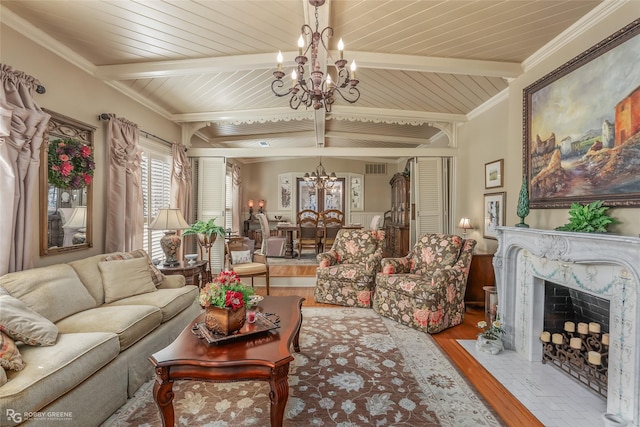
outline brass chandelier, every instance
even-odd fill
[[[323,189],[331,189],[337,180],[338,179],[335,172],[327,173],[320,158],[320,163],[313,172],[309,173],[305,173],[303,177],[304,180],[310,188]]]
[[[296,66],[291,74],[292,84],[290,88],[285,89],[285,84],[282,79],[285,74],[282,70],[283,57],[281,52],[277,53],[278,69],[273,74],[275,78],[271,85],[272,90],[277,97],[292,95],[289,102],[292,109],[297,109],[301,104],[316,109],[324,108],[329,112],[337,94],[346,101],[353,104],[360,98],[360,93],[357,87],[359,81],[355,79],[356,69],[355,60],[351,64],[351,72],[345,67],[347,60],[343,59],[344,44],[340,38],[338,45],[340,57],[335,63],[337,75],[335,83],[328,72],[325,78],[318,57],[320,45],[326,51],[327,57],[331,58],[327,45],[328,41],[333,35],[333,27],[327,27],[319,32],[318,7],[324,4],[326,0],[309,0],[310,4],[315,7],[315,31],[307,23],[302,26],[301,35],[298,41],[299,55],[295,58]],[[309,62],[309,79],[305,78],[305,66]],[[311,60],[307,56],[310,50]]]

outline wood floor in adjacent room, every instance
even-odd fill
[[[484,312],[482,308],[468,308],[463,324],[431,336],[467,379],[478,391],[504,421],[509,426],[519,427],[524,426],[530,427],[543,426],[534,416],[497,381],[470,355],[457,343],[457,339],[475,339],[478,332],[476,323],[484,318]],[[332,305],[314,302],[313,287],[277,287],[271,286],[270,294],[275,296],[298,295],[306,299],[302,306],[313,307],[335,307]],[[304,277],[315,276],[315,266],[282,266],[270,266],[270,277]],[[264,288],[259,288],[257,293],[264,293]]]

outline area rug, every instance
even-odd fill
[[[460,375],[429,336],[381,317],[370,309],[348,308],[305,308],[303,312],[303,324],[300,336],[301,353],[294,353],[295,360],[290,367],[289,383],[290,387],[284,422],[284,426],[339,426],[344,427],[367,426],[497,426],[504,425]],[[181,426],[269,426],[269,388],[266,382],[208,383],[193,381],[179,381],[174,384],[176,423]],[[152,395],[152,380],[141,387],[132,399],[104,423],[103,427],[156,426],[162,425]]]
[[[285,265],[289,266],[304,265],[319,265],[315,254],[311,253],[307,254],[303,253],[300,259],[296,257],[291,259],[276,257],[269,257],[267,262],[271,265]]]

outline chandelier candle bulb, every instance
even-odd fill
[[[601,365],[601,354],[597,352],[593,351],[589,351],[588,354],[588,362],[594,365]]]
[[[578,333],[583,334],[588,334],[589,329],[589,325],[586,323],[585,323],[582,322],[578,323]]]
[[[576,349],[581,349],[582,343],[582,339],[580,338],[571,338],[570,341],[570,347]]]
[[[590,322],[588,327],[589,331],[589,332],[596,333],[600,333],[601,329],[601,325],[598,323],[594,322]]]
[[[344,45],[342,38],[340,38],[338,43],[339,57],[341,61],[343,59],[343,55]]]
[[[551,338],[550,333],[547,331],[543,331],[540,335],[540,340],[545,343],[546,343],[550,342]]]
[[[552,340],[553,344],[561,345],[563,342],[563,338],[562,334],[556,333],[555,332],[552,336]]]
[[[302,35],[301,35],[298,40],[299,54],[301,57],[303,53],[304,44],[304,40]]]
[[[609,335],[610,334],[606,333],[602,335],[602,340],[601,340],[603,345],[609,345]]]
[[[356,65],[355,60],[353,60],[350,67],[351,71],[351,79],[356,79]]]
[[[564,330],[567,332],[575,332],[575,323],[573,322],[568,321],[564,323]]]
[[[281,52],[282,51],[279,51],[277,57],[277,67],[278,71],[280,71],[282,70],[283,56]]]

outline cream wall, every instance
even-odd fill
[[[459,128],[459,142],[460,150],[458,174],[459,184],[456,200],[459,217],[467,211],[475,226],[482,227],[482,195],[487,192],[506,191],[506,225],[514,225],[519,222],[516,212],[523,171],[522,164],[522,131],[523,127],[522,110],[522,93],[523,89],[599,42],[640,16],[640,1],[631,1],[560,50],[528,71],[510,84],[508,98],[470,120]],[[607,212],[620,223],[609,228],[610,232],[634,236],[640,235],[640,208],[612,208]],[[524,221],[533,228],[552,229],[568,222],[568,208],[562,209],[533,209]],[[484,164],[504,157],[505,165],[505,186],[501,189],[484,190],[484,172]],[[494,252],[498,242],[482,238],[482,228],[472,230],[471,236],[479,240],[478,249]]]
[[[294,173],[293,185],[295,185],[295,176],[303,176],[305,172],[310,172],[314,170],[320,161],[317,157],[276,160],[262,161],[241,165],[243,197],[243,204],[245,211],[247,207],[247,201],[252,198],[255,202],[255,208],[257,212],[257,201],[263,198],[266,202],[266,212],[270,219],[278,210],[278,175],[285,173]],[[383,212],[390,209],[391,192],[389,182],[396,170],[396,164],[391,163],[387,165],[387,175],[365,175],[364,179],[365,193],[365,200],[364,212]],[[339,158],[323,158],[322,163],[328,173],[334,172],[340,177],[344,177],[349,173],[355,173],[364,174],[365,164],[370,162]],[[296,207],[296,200],[292,200],[293,206]],[[349,203],[346,197],[344,202]]]
[[[507,168],[515,162],[506,159],[505,147],[509,145],[508,134],[506,124],[508,120],[508,100],[506,94],[501,102],[458,128],[459,143],[458,164],[457,169],[461,177],[455,199],[457,218],[466,217],[470,218],[473,229],[468,231],[467,236],[478,241],[475,251],[493,253],[497,248],[497,240],[483,238],[484,211],[483,206],[483,195],[493,193],[506,191],[514,177],[518,177],[518,172],[510,174]],[[505,157],[505,187],[485,189],[484,173],[485,164]],[[506,200],[508,210],[511,195],[507,193]],[[507,214],[507,225],[511,221]]]
[[[36,267],[68,261],[104,252],[105,199],[107,170],[106,163],[105,122],[100,122],[96,119],[100,113],[113,113],[138,124],[141,129],[169,140],[180,141],[180,127],[120,93],[114,89],[26,38],[5,25],[0,25],[0,50],[2,63],[9,65],[34,77],[46,88],[46,94],[36,94],[35,99],[38,105],[97,127],[95,135],[95,153],[96,169],[93,183],[94,199],[94,210],[93,247],[89,250],[36,258]],[[32,214],[31,223],[38,230],[38,211]],[[33,247],[39,248],[39,239]],[[36,199],[35,206],[39,206]]]

